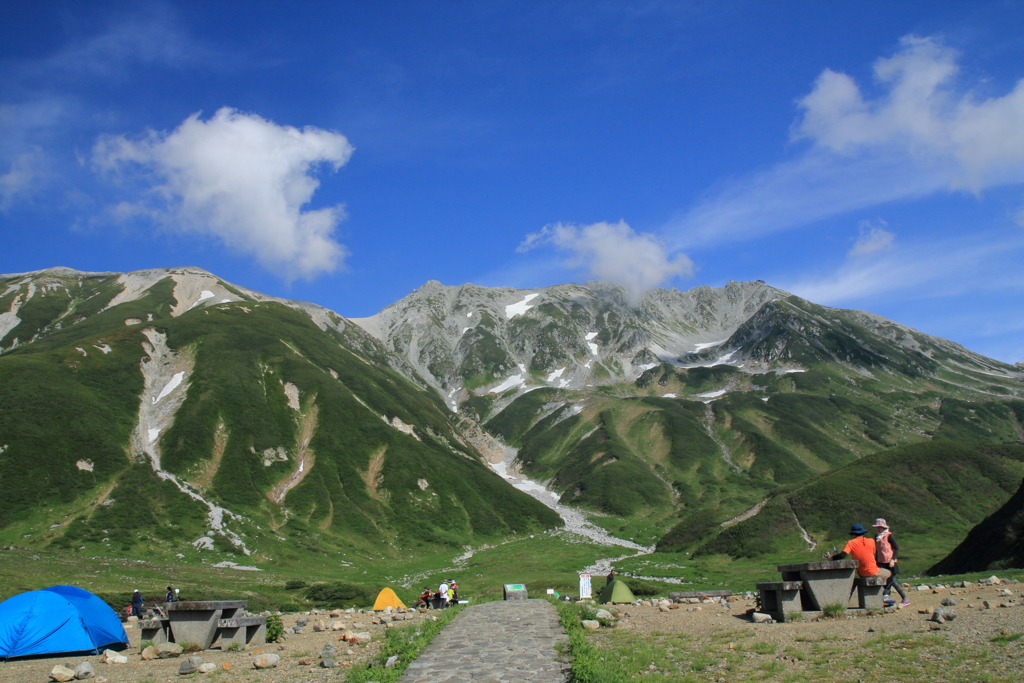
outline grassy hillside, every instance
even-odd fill
[[[691,551],[694,556],[726,555],[735,559],[773,556],[800,544],[801,526],[817,544],[820,552],[844,545],[850,525],[858,522],[868,528],[876,517],[886,518],[901,546],[901,559],[907,572],[920,572],[948,553],[971,528],[1001,505],[1019,486],[1024,473],[1024,445],[989,445],[937,441],[894,448],[867,456],[798,487],[778,490],[757,515],[726,528],[705,524],[701,533],[696,533],[693,520],[685,520],[658,542],[659,552]]]

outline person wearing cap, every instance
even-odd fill
[[[138,589],[134,589],[131,601],[131,612],[132,616],[141,618],[142,614],[141,612],[143,605],[143,600],[140,592]]]
[[[879,567],[889,570],[890,576],[883,589],[883,603],[889,605],[896,601],[889,596],[891,591],[894,587],[901,598],[901,607],[909,606],[910,602],[896,578],[899,573],[898,562],[899,547],[891,533],[885,518],[878,518],[873,525],[876,532],[875,541],[876,549],[875,558]]]
[[[458,604],[458,600],[457,585],[455,579],[448,580],[449,588],[449,600],[451,604]]]
[[[842,551],[834,555],[829,559],[840,560],[850,556],[858,562],[857,572],[859,576],[864,577],[880,575],[886,577],[890,575],[889,570],[879,568],[875,560],[876,549],[874,539],[864,537],[865,529],[861,524],[853,524],[850,531],[851,538],[844,547]]]
[[[423,607],[430,608],[434,595],[429,586],[425,586],[423,592],[420,597],[417,606],[422,605]]]

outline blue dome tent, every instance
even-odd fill
[[[43,590],[29,592],[14,596],[0,604],[0,658],[9,658],[75,652],[97,652],[106,647],[128,645],[128,637],[115,612],[99,598],[88,591],[72,586],[53,586]]]

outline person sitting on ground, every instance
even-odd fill
[[[876,561],[879,567],[889,570],[891,574],[883,589],[883,603],[887,605],[895,604],[895,600],[889,597],[891,591],[894,587],[901,598],[901,607],[909,606],[910,602],[896,577],[899,573],[898,561],[899,547],[895,539],[892,535],[885,519],[879,517],[873,525],[876,532],[875,542],[876,546]]]
[[[879,569],[875,559],[875,540],[864,537],[865,529],[861,524],[853,524],[850,531],[851,538],[844,547],[842,551],[832,556],[830,560],[840,560],[850,556],[858,562],[857,574],[862,577],[877,576],[890,577],[890,572],[886,569]]]
[[[423,592],[419,598],[417,605],[417,607],[422,606],[430,609],[432,601],[434,597],[434,594],[428,586],[425,586]]]

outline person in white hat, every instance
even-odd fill
[[[899,547],[891,533],[885,519],[878,517],[873,525],[876,532],[875,542],[877,566],[890,570],[890,575],[883,589],[883,603],[887,605],[895,604],[895,600],[889,597],[891,591],[894,587],[901,597],[901,607],[909,606],[910,602],[902,588],[897,577],[899,573],[898,564]]]
[[[142,615],[143,599],[139,590],[135,589],[132,596],[131,603],[132,616],[141,618]]]

